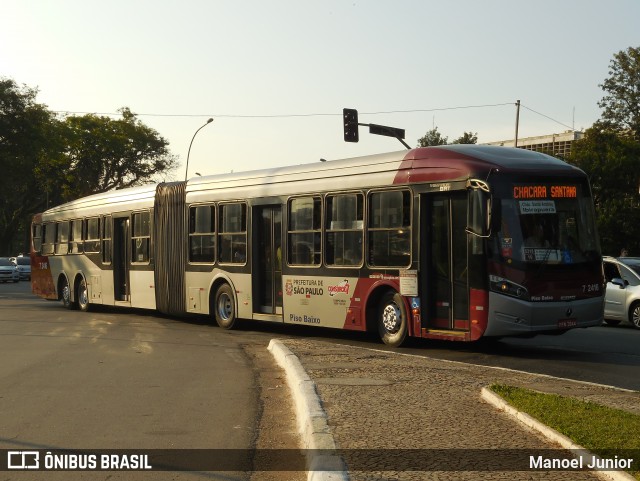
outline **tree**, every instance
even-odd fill
[[[59,123],[45,105],[36,103],[37,89],[19,85],[12,79],[0,78],[0,173],[0,190],[2,197],[0,204],[0,255],[14,255],[18,251],[24,251],[27,247],[28,228],[31,215],[45,207],[47,195],[35,173],[41,163],[46,161],[59,148],[57,132]]]
[[[470,132],[464,132],[462,136],[452,142],[452,144],[476,144],[477,142],[477,132],[473,132],[469,131]]]
[[[439,132],[437,127],[427,131],[423,137],[419,138],[417,147],[448,145],[448,137],[443,137]],[[470,132],[465,132],[462,136],[452,142],[452,144],[477,144],[477,133]]]
[[[596,211],[599,233],[603,252],[610,255],[618,255],[622,247],[628,247],[633,255],[640,254],[640,200],[638,194],[638,172],[640,172],[640,143],[606,128],[601,123],[597,123],[591,128],[586,130],[584,137],[574,143],[569,161],[583,170],[589,175]]]
[[[418,139],[418,147],[437,146],[442,145],[446,145],[448,142],[448,137],[442,137],[437,127],[436,127],[431,130],[427,131],[425,135]]]
[[[65,119],[67,146],[65,153],[66,165],[63,183],[63,196],[67,200],[99,192],[139,185],[153,181],[157,174],[169,172],[176,167],[176,157],[170,154],[167,141],[154,130],[143,124],[128,107],[121,108],[122,118],[114,120],[108,117],[89,114],[82,116],[71,116]]]
[[[120,110],[122,119],[114,119],[92,115],[71,116],[61,120],[43,104],[36,103],[37,89],[19,85],[12,79],[0,78],[0,190],[3,199],[0,203],[0,255],[11,255],[28,250],[29,225],[32,216],[50,206],[82,196],[117,188],[122,188],[154,181],[160,174],[165,175],[176,167],[176,158],[168,151],[168,142],[154,130],[145,125],[126,107]]]
[[[600,86],[607,93],[597,105],[603,109],[601,118],[603,125],[623,134],[627,134],[636,140],[640,142],[640,48],[629,47],[626,51],[621,51],[614,55],[610,63],[609,76]]]

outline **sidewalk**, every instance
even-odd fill
[[[530,452],[546,452],[551,456],[572,458],[568,452],[558,450],[559,446],[481,398],[481,388],[496,382],[575,397],[640,414],[640,393],[618,390],[602,386],[501,369],[346,346],[339,346],[319,341],[288,339],[279,341],[295,355],[313,382],[326,416],[329,431],[339,450],[360,450],[355,464],[346,459],[350,480],[458,480],[462,479],[513,480],[583,480],[604,479],[593,472],[536,470],[506,471],[479,467],[490,457],[524,456],[528,465]],[[406,469],[411,462],[423,471]],[[444,471],[449,462],[458,471]]]

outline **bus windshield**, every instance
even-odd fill
[[[528,184],[514,184],[510,196],[500,199],[500,229],[495,238],[497,245],[495,251],[503,262],[518,262],[542,264],[577,264],[592,261],[599,251],[593,208],[588,192],[582,185]]]

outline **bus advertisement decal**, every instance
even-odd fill
[[[334,277],[325,278],[311,277],[284,276],[283,280],[284,288],[284,310],[287,314],[284,322],[320,325],[326,327],[343,328],[347,315],[347,311],[351,306],[351,296],[354,292],[354,288],[358,280],[357,278]]]

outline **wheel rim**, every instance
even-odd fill
[[[68,283],[65,283],[62,290],[62,300],[65,305],[68,305],[70,302],[70,289]]]
[[[230,319],[232,314],[232,304],[230,296],[226,293],[222,292],[219,297],[217,305],[217,309],[219,317],[225,321]]]
[[[385,330],[390,333],[395,333],[399,330],[401,323],[401,314],[399,308],[394,304],[387,304],[383,310],[382,315],[382,324]]]
[[[81,305],[87,305],[88,301],[88,297],[86,285],[83,282],[80,287],[79,291],[78,300]]]
[[[640,328],[640,305],[636,305],[633,310],[632,312],[632,316],[631,320],[633,324],[636,328]]]

